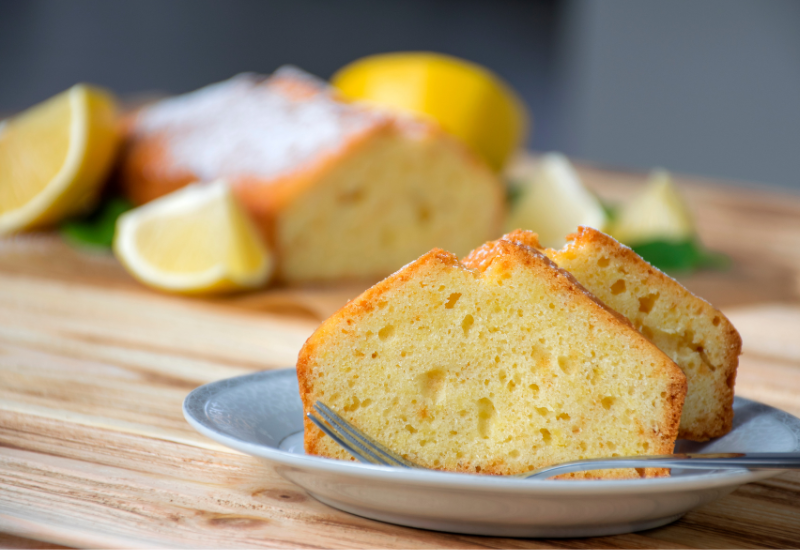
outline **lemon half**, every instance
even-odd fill
[[[194,184],[130,211],[118,218],[114,244],[115,254],[132,275],[146,285],[165,291],[194,294],[209,294],[258,287],[266,283],[272,270],[272,258],[252,222],[235,199],[228,185],[221,180],[208,184]]]
[[[69,216],[89,209],[95,204],[106,175],[114,159],[119,141],[115,101],[108,92],[85,85],[76,85],[68,90],[0,124],[0,235],[53,224]]]
[[[409,111],[435,119],[446,131],[460,139],[486,160],[491,167],[498,171],[502,169],[510,157],[523,143],[529,124],[529,116],[525,107],[514,91],[490,71],[476,64],[453,57],[439,54],[421,52],[383,54],[363,58],[344,67],[333,76],[332,83],[348,99],[363,100],[384,106]]]

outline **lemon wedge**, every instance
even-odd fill
[[[85,85],[76,85],[68,90],[0,124],[0,235],[7,234],[53,224],[69,216],[89,209],[95,204],[105,177],[113,161],[119,140],[115,100],[107,92]]]
[[[631,246],[655,241],[678,242],[693,238],[696,232],[691,213],[676,188],[669,173],[663,170],[656,170],[650,175],[645,188],[640,194],[621,207],[610,232],[617,240]]]
[[[235,199],[227,184],[222,180],[207,184],[193,184],[124,214],[118,219],[113,248],[116,255],[130,273],[144,284],[165,291],[190,294],[207,294],[259,287],[267,281],[272,269],[272,258],[250,219]]]
[[[537,232],[541,243],[545,246],[556,248],[565,244],[567,235],[573,232],[582,224],[603,231],[608,221],[606,213],[600,202],[590,191],[586,189],[568,159],[563,154],[552,153],[542,156],[538,167],[529,179],[523,180],[520,198],[508,217],[506,230],[510,231],[514,229],[526,229]]]
[[[476,64],[445,55],[421,52],[382,54],[360,59],[339,70],[332,78],[332,83],[346,99],[366,101],[383,106],[411,112],[435,119],[444,130],[460,139],[486,160],[491,167],[498,171],[503,168],[510,157],[520,146],[527,132],[529,117],[525,106],[512,89],[490,71]]]

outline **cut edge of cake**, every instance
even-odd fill
[[[568,243],[560,250],[544,249],[539,244],[535,234],[522,230],[517,230],[504,237],[520,241],[542,250],[561,267],[569,271],[573,261],[598,256],[601,263],[616,262],[628,273],[620,273],[615,282],[618,288],[609,288],[589,280],[583,272],[577,279],[611,307],[618,310],[646,337],[658,345],[663,341],[662,350],[675,361],[687,376],[689,387],[678,438],[703,441],[726,435],[732,428],[734,387],[742,341],[739,334],[724,314],[705,300],[695,295],[679,282],[651,265],[631,249],[604,233],[589,227],[579,227],[577,231],[567,237]],[[645,320],[658,304],[668,301],[674,310],[684,310],[667,324],[651,327]],[[623,303],[624,293],[632,291],[631,278],[636,278],[647,292],[637,297],[633,305]],[[673,344],[670,340],[673,334],[685,344],[684,349],[671,349]],[[700,395],[691,388],[701,382],[709,395]],[[709,357],[708,338],[713,338],[713,357]],[[601,268],[585,269],[594,278]],[[704,338],[698,335],[698,327],[711,335]],[[698,403],[700,397],[705,397],[705,404]]]
[[[316,356],[324,347],[329,338],[335,342],[339,336],[338,331],[343,331],[361,316],[379,307],[385,300],[385,295],[411,281],[426,268],[433,267],[463,270],[478,280],[495,261],[510,264],[525,264],[546,274],[552,285],[593,309],[591,315],[598,315],[625,339],[657,362],[653,369],[662,372],[669,389],[664,396],[664,415],[658,422],[658,444],[654,445],[647,454],[666,454],[672,452],[677,435],[682,405],[686,394],[686,379],[682,371],[666,356],[636,330],[627,319],[605,305],[579,284],[571,274],[560,268],[528,242],[512,239],[490,242],[475,250],[461,261],[454,254],[438,249],[429,252],[363,293],[322,324],[308,340],[300,352],[297,365],[300,393],[306,413],[311,411],[315,395],[314,388]],[[348,455],[323,440],[325,436],[307,419],[305,419],[305,445],[307,453],[348,459]],[[635,471],[597,471],[584,475],[569,475],[565,477],[611,478],[667,475],[668,470],[655,468]],[[482,473],[515,473],[496,471],[485,468]]]

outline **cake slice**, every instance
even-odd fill
[[[276,253],[276,279],[286,282],[297,283],[350,279],[381,279],[435,246],[443,246],[462,254],[500,233],[505,208],[504,189],[497,176],[464,146],[432,122],[378,110],[366,105],[343,102],[325,82],[290,66],[269,77],[247,74],[145,107],[132,118],[119,173],[127,196],[140,205],[193,182],[226,179]]]
[[[521,243],[499,240],[477,249],[461,262],[454,254],[435,249],[360,295],[322,324],[304,345],[298,357],[297,372],[305,413],[319,399],[383,444],[425,467],[456,472],[513,474],[568,460],[592,457],[672,453],[686,387],[686,379],[678,367],[620,316],[603,305],[566,272],[556,267],[543,253]],[[350,456],[306,419],[305,448],[309,454],[349,460]],[[665,475],[663,469],[593,471],[568,477],[630,477]]]
[[[708,302],[694,295],[674,279],[653,267],[634,252],[611,237],[592,228],[580,227],[561,250],[546,250],[547,255],[560,267],[567,270],[586,288],[606,304],[629,319],[636,328],[678,364],[688,379],[688,391],[680,423],[679,438],[702,441],[727,434],[732,428],[734,385],[741,346],[741,338],[728,319]],[[536,235],[526,231],[516,231],[503,238],[539,247]]]

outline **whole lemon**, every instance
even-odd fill
[[[345,66],[333,76],[332,83],[345,98],[364,101],[411,112],[435,119],[447,132],[462,140],[496,170],[501,170],[514,152],[520,147],[528,131],[530,118],[524,104],[513,90],[488,69],[464,60],[441,54],[422,52],[403,52],[376,55],[363,58]]]

